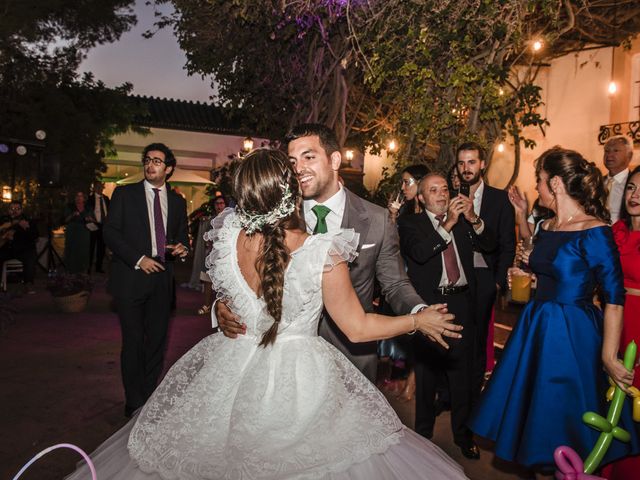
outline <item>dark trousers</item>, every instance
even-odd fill
[[[28,246],[24,248],[17,248],[11,245],[8,245],[1,249],[0,250],[0,269],[5,261],[12,259],[20,260],[23,264],[23,273],[22,275],[24,283],[33,283],[35,275],[37,256],[35,246]]]
[[[452,295],[440,295],[433,299],[429,299],[429,303],[448,303],[449,312],[455,314],[455,323],[463,326],[462,339],[445,339],[451,348],[447,350],[423,336],[416,336],[415,350],[416,366],[416,413],[415,428],[416,432],[428,438],[432,435],[435,422],[435,400],[438,375],[442,373],[447,376],[451,403],[451,427],[455,443],[465,446],[472,438],[472,434],[466,424],[471,411],[471,376],[475,337],[474,332],[474,318],[472,312],[472,300],[471,291],[461,293]]]
[[[493,271],[487,268],[475,268],[476,288],[476,335],[477,341],[475,347],[473,374],[472,385],[473,383],[473,405],[475,406],[480,395],[486,369],[487,355],[486,353],[490,319],[495,302],[497,290]]]
[[[121,369],[127,406],[134,410],[142,406],[151,395],[155,388],[163,366],[163,360],[169,322],[173,269],[169,268],[164,272],[140,275],[140,281],[136,283],[135,291],[131,291],[128,295],[115,298],[122,332]]]
[[[93,265],[95,267],[94,271],[103,271],[103,262],[105,254],[105,244],[103,238],[103,234],[102,225],[98,225],[98,230],[90,232],[90,260],[89,273]]]

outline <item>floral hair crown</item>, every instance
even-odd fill
[[[288,217],[295,209],[295,204],[292,197],[293,197],[288,184],[282,183],[280,187],[282,191],[282,198],[278,205],[267,213],[261,214],[246,211],[236,206],[237,218],[241,227],[245,230],[247,234],[251,234],[257,231],[261,231],[265,225],[274,225],[280,219]]]

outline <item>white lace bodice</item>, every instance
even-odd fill
[[[291,254],[291,260],[285,273],[282,317],[278,332],[278,339],[282,340],[289,336],[308,336],[317,334],[318,323],[323,306],[321,284],[323,272],[338,263],[355,259],[359,236],[352,228],[332,234],[322,234],[308,237],[302,246]],[[241,231],[233,209],[227,209],[212,221],[212,229],[205,234],[205,240],[213,242],[213,248],[206,261],[206,265],[218,298],[227,300],[232,311],[247,324],[247,335],[258,338],[272,325],[273,319],[269,314],[263,299],[257,297],[245,280],[239,268],[236,249],[238,237]]]

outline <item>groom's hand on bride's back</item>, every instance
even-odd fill
[[[225,302],[221,301],[217,301],[214,306],[219,328],[222,333],[227,337],[232,338],[236,338],[238,334],[242,335],[246,334],[246,324],[241,323],[239,317],[231,311]]]

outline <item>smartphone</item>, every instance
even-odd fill
[[[467,197],[469,197],[470,193],[470,184],[463,182],[460,183],[459,193]]]

